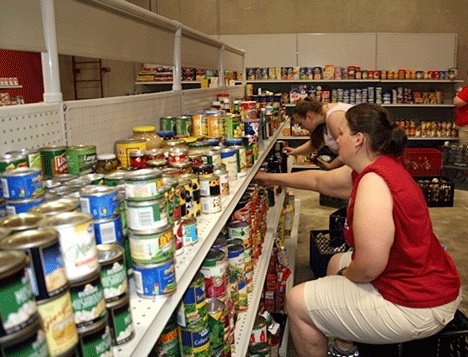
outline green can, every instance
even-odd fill
[[[68,172],[72,174],[82,175],[92,173],[95,171],[97,162],[96,149],[96,145],[77,145],[75,146],[70,146],[66,148],[66,153],[68,165]]]
[[[223,349],[224,341],[224,332],[226,321],[225,308],[225,304],[217,299],[211,298],[207,300],[207,309],[208,317],[209,335],[211,356],[215,355]]]
[[[172,315],[159,337],[152,351],[151,356],[181,357],[178,326],[177,325],[175,315]]]
[[[258,342],[260,343],[256,343],[249,345],[248,350],[248,357],[269,357],[270,355],[270,347],[268,343],[266,342]]]
[[[191,327],[206,323],[208,319],[204,276],[200,271],[195,276],[184,294],[178,309],[177,318],[177,323],[181,326],[186,326]]]
[[[5,154],[0,156],[0,173],[10,171],[17,168],[26,167],[28,166],[26,156],[20,153],[13,153],[9,154]]]
[[[40,148],[43,171],[44,176],[51,177],[56,175],[68,173],[68,165],[66,151],[66,146],[50,146]]]
[[[192,120],[191,116],[182,116],[176,118],[176,128],[175,132],[177,136],[181,137],[190,136],[192,132]]]
[[[187,327],[179,326],[179,330],[181,341],[182,352],[182,356],[201,357],[211,357],[210,348],[210,336],[208,324],[202,324],[195,327]]]
[[[173,131],[175,134],[176,130],[176,118],[174,117],[169,116],[167,117],[161,117],[160,120],[160,125],[161,131]]]
[[[79,347],[80,356],[87,357],[104,357],[112,355],[112,341],[107,316],[105,316],[91,325],[78,329],[79,338],[78,349]]]
[[[18,151],[14,151],[6,153],[8,154],[17,155],[17,154],[24,155],[26,158],[28,167],[37,168],[43,171],[42,165],[41,154],[39,150],[33,149],[27,149],[23,148]]]

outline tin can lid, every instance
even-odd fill
[[[87,222],[92,222],[92,217],[90,214],[82,212],[68,212],[64,213],[60,213],[54,216],[48,217],[39,223],[41,227],[59,227],[57,226],[66,227],[70,227]]]
[[[114,262],[124,256],[124,249],[120,246],[116,244],[112,243],[105,243],[103,244],[98,244],[97,246],[98,256],[98,260],[101,265],[110,263]]]
[[[46,218],[46,215],[37,213],[25,212],[27,213],[21,213],[13,215],[0,219],[0,227],[11,229],[13,231],[20,231],[34,228],[38,227],[40,222]]]
[[[7,250],[9,251],[0,251],[0,279],[6,278],[6,277],[10,276],[26,266],[27,258],[25,253],[17,251]]]
[[[154,126],[137,126],[132,128],[133,132],[139,132],[137,133],[148,132],[154,132],[156,131],[156,127]]]
[[[23,176],[38,173],[40,178],[42,179],[42,172],[40,169],[31,167],[19,167],[2,173],[3,178],[4,177],[19,176]]]
[[[59,235],[58,231],[52,228],[48,228],[46,229],[37,229],[27,230],[15,233],[2,240],[1,243],[2,249],[21,250],[25,250],[37,247],[47,247],[52,245],[58,243],[58,239]]]

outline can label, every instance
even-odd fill
[[[119,213],[119,205],[118,190],[114,188],[102,186],[96,186],[98,187],[102,187],[103,189],[96,190],[92,188],[88,190],[84,187],[81,191],[80,196],[81,212],[90,213],[95,220],[110,218]]]
[[[216,299],[209,299],[207,305],[208,319],[208,323],[210,334],[209,340],[210,342],[210,349],[212,355],[221,350],[222,350],[224,343],[224,329],[226,321],[225,310],[224,312],[225,305],[220,301]]]
[[[131,229],[141,230],[146,229],[153,229],[165,226],[168,222],[168,218],[166,206],[166,202],[162,199],[156,200],[139,202],[127,201],[126,205],[127,209],[127,215],[128,227]]]
[[[192,135],[196,137],[204,137],[208,136],[208,132],[207,117],[203,114],[198,114],[196,115],[192,115]]]
[[[45,176],[53,176],[68,173],[68,165],[66,152],[66,148],[64,147],[49,148],[45,147],[40,149],[41,153],[42,160],[43,172]]]
[[[169,323],[160,335],[153,349],[154,356],[180,357],[179,336],[178,328],[177,324],[173,323]]]
[[[40,205],[45,202],[45,195],[34,198],[25,199],[17,200],[5,200],[5,207],[6,215],[9,216],[21,213],[25,213],[29,212],[32,208]]]
[[[267,323],[266,318],[260,315],[257,315],[255,321],[253,329],[251,335],[250,339],[249,344],[252,344],[262,342],[267,342]]]
[[[7,279],[3,279],[2,284],[0,287],[0,305],[2,328],[6,334],[10,334],[19,331],[30,324],[37,319],[37,307],[34,295],[31,288],[29,279],[25,269],[21,269],[20,271]]]
[[[19,199],[37,197],[44,193],[42,172],[38,169],[24,168],[15,169],[3,174],[1,180],[4,197],[8,199]]]
[[[116,155],[118,160],[121,167],[130,167],[130,153],[134,151],[141,150],[146,150],[146,140],[142,139],[129,139],[127,140],[123,140],[117,141],[115,145],[116,147]]]
[[[175,245],[175,251],[176,255],[182,254],[184,250],[183,237],[183,229],[182,220],[180,219],[173,222],[173,233]]]
[[[100,274],[98,273],[95,278],[90,281],[84,281],[84,282],[70,287],[71,299],[75,322],[79,328],[81,327],[89,325],[104,317],[106,313],[106,306]]]
[[[228,148],[221,150],[221,161],[226,167],[227,172],[228,170],[229,178],[232,180],[237,180],[238,176],[237,161],[237,154],[235,150],[231,148]]]
[[[220,185],[219,176],[211,174],[207,174],[205,175],[201,175],[199,179],[200,183],[200,193],[202,197],[219,195],[220,193]]]
[[[241,120],[240,115],[233,115],[225,117],[224,130],[225,128],[225,139],[229,140],[231,139],[235,139],[242,138],[242,137],[244,130],[244,125],[242,121]]]
[[[221,199],[220,195],[216,195],[218,196],[201,197],[201,211],[206,214],[220,212],[222,209]]]
[[[66,153],[68,165],[68,172],[70,173],[79,175],[91,173],[95,171],[97,162],[96,150],[96,146],[92,145],[86,146],[74,146],[66,148]]]
[[[128,284],[127,277],[126,268],[123,257],[119,261],[115,261],[112,265],[105,265],[101,267],[101,281],[102,281],[104,297],[107,302],[116,300],[128,292]]]
[[[96,220],[93,222],[96,242],[97,244],[114,243],[122,241],[124,237],[122,225],[121,215],[114,215],[114,217],[108,219]]]
[[[173,258],[160,264],[147,266],[141,266],[133,263],[133,268],[136,292],[139,296],[152,298],[153,297],[169,295],[175,291],[176,287],[175,266]]]
[[[200,271],[204,276],[205,280],[206,295],[207,297],[216,298],[222,296],[226,293],[227,283],[226,271],[226,267],[223,261],[224,254],[220,252],[216,259],[210,260],[209,261],[205,260],[202,264]]]
[[[183,236],[183,245],[190,245],[194,244],[198,241],[197,226],[197,222],[195,218],[184,218],[183,220],[182,218]]]
[[[43,330],[39,329],[32,337],[25,341],[22,341],[9,347],[4,347],[3,350],[5,356],[27,357],[31,356],[38,357],[46,357],[50,356],[48,351],[47,346],[45,335]]]
[[[211,357],[210,348],[209,332],[209,328],[207,324],[202,325],[197,327],[191,328],[183,327],[179,326],[181,338],[182,354],[183,356],[204,357]]]
[[[191,327],[199,325],[207,322],[207,309],[206,302],[205,283],[203,274],[198,273],[186,291],[180,304],[177,315],[177,322],[180,326]]]
[[[221,195],[229,195],[230,191],[229,179],[229,175],[227,171],[228,170],[222,169],[224,170],[216,170],[215,173],[218,177],[219,175],[220,185],[220,191]]]
[[[160,120],[161,131],[171,131],[175,133],[176,133],[176,118],[174,117],[161,117]]]
[[[176,120],[176,135],[181,136],[190,136],[192,133],[192,125],[191,121],[192,121],[191,117],[187,116],[183,116],[181,117],[177,117]]]
[[[7,154],[0,156],[0,173],[7,172],[17,168],[26,167],[28,166],[27,158],[23,155],[20,155]]]
[[[117,346],[122,344],[132,339],[135,333],[134,330],[133,321],[130,308],[129,300],[126,302],[116,307],[107,309],[108,311],[109,326],[111,331],[112,345]]]
[[[43,304],[39,304],[38,308],[42,322],[42,326],[46,336],[47,345],[51,356],[61,355],[75,347],[78,341],[78,335],[76,325],[74,319],[71,303],[70,293],[67,290],[67,292],[48,302]]]
[[[233,221],[228,224],[227,227],[228,234],[230,238],[238,238],[242,240],[244,249],[249,248],[251,247],[250,226],[251,225],[247,222],[243,221]]]
[[[210,113],[206,113],[208,130],[208,137],[213,138],[218,138],[221,136],[221,132],[219,122],[222,117],[222,113],[220,112],[208,112]],[[224,127],[222,131],[224,132]]]
[[[103,328],[95,332],[88,335],[80,335],[80,351],[82,356],[90,356],[103,357],[112,356],[112,340],[109,326],[106,324]]]
[[[159,188],[162,187],[162,177],[153,177],[155,178],[150,178],[138,180],[125,180],[125,187],[126,197],[128,200],[143,201],[149,200],[156,199],[162,195],[159,191]]]
[[[143,264],[158,263],[166,261],[173,258],[175,251],[173,232],[172,226],[167,225],[165,228],[158,232],[146,232],[142,233],[133,230],[129,230],[129,242],[132,261]]]

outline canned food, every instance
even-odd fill
[[[5,200],[5,207],[7,216],[10,216],[22,213],[26,213],[32,209],[32,208],[37,206],[45,202],[45,195],[36,197],[23,199],[11,200]]]
[[[119,205],[118,189],[114,187],[95,185],[81,188],[80,193],[81,212],[90,213],[95,220],[109,218],[119,213],[118,209]]]
[[[178,163],[183,162],[188,160],[188,149],[184,148],[177,147],[173,147],[169,149],[168,156],[168,161],[169,165],[171,165],[175,163]]]
[[[123,241],[124,237],[121,215],[120,214],[116,214],[110,218],[107,218],[93,221],[94,228],[95,234],[96,244],[117,243]]]
[[[202,163],[204,164],[200,164],[194,165],[192,167],[192,172],[195,174],[201,175],[208,174],[212,174],[213,172],[213,166],[212,164],[208,164]]]
[[[168,116],[169,117],[161,117],[160,120],[160,129],[163,131],[169,131],[176,132],[176,119],[177,118]]]
[[[26,157],[24,154],[18,153],[10,153],[12,154],[8,154],[0,155],[0,173],[7,172],[17,168],[26,167],[28,166]]]
[[[220,127],[220,121],[222,117],[222,112],[220,111],[207,111],[209,112],[205,112],[205,114],[207,118],[208,137],[213,138],[218,138],[222,136],[222,133],[221,135],[222,132],[224,136],[224,124],[222,130]]]
[[[186,195],[182,198],[185,200],[185,215],[189,217],[195,217],[194,207],[193,196],[193,192],[191,180],[180,177],[178,179],[179,186],[183,187],[183,194]]]
[[[173,230],[173,234],[175,245],[175,255],[179,255],[184,252],[183,237],[183,232],[182,219],[177,219],[179,220],[175,220],[172,224]]]
[[[232,139],[241,139],[243,134],[244,129],[244,125],[239,114],[234,114],[225,117],[225,139],[229,140]]]
[[[228,243],[228,249],[229,271],[230,276],[235,276],[239,279],[245,279],[245,263],[244,250],[243,246],[238,244],[230,245]]]
[[[260,343],[256,343],[249,345],[248,350],[248,356],[251,357],[270,357],[270,347],[268,343],[266,342],[258,342]]]
[[[203,160],[206,164],[215,165],[222,163],[221,159],[221,155],[220,150],[210,150],[203,155]]]
[[[126,201],[128,228],[137,230],[154,229],[165,226],[168,222],[168,218],[165,199],[161,197],[157,199],[145,201]]]
[[[104,174],[98,173],[87,173],[89,174],[85,174],[80,177],[81,179],[82,177],[83,181],[89,180],[91,185],[103,185],[104,183]]]
[[[192,115],[192,135],[198,137],[204,137],[208,135],[208,128],[207,119],[206,115],[202,114],[195,114],[197,115]]]
[[[105,185],[114,187],[115,186],[124,185],[125,183],[125,177],[128,173],[124,171],[115,171],[104,176],[103,180]]]
[[[2,288],[0,291],[0,337],[17,332],[29,325],[38,319],[37,306],[33,293],[31,289],[29,277],[26,271],[27,257],[25,253],[16,251],[0,251],[0,283]]]
[[[40,322],[38,318],[35,322],[14,334],[0,338],[0,356],[4,357],[9,356],[23,356],[46,357],[50,356],[48,350],[44,331],[40,326]]]
[[[101,244],[97,246],[99,261],[101,268],[101,279],[104,291],[104,297],[107,303],[121,298],[123,295],[128,293],[128,283],[126,271],[125,256],[124,248],[116,244]]]
[[[139,169],[143,169],[147,167],[146,162],[145,151],[143,150],[134,150],[130,152],[130,167]]]
[[[131,152],[137,150],[146,150],[146,143],[147,143],[145,139],[124,139],[122,140],[118,140],[115,144],[116,148],[116,152],[117,158],[119,162],[119,166],[124,167],[130,167],[130,161],[131,163],[130,154]]]
[[[66,199],[57,199],[57,200],[46,202],[34,207],[29,211],[32,213],[43,214],[47,216],[53,216],[60,213],[69,212],[73,212],[77,211],[77,205],[70,200]]]
[[[27,149],[23,148],[18,151],[11,152],[7,152],[7,154],[16,155],[20,154],[25,156],[27,161],[27,167],[34,168],[36,168],[43,172],[42,162],[41,158],[41,154],[39,150],[37,149]],[[2,172],[1,168],[0,172]]]
[[[202,197],[201,198],[201,202],[202,210],[201,208],[202,213],[203,213],[207,214],[220,212],[222,210],[222,206],[221,199],[220,195],[214,195],[216,196]]]
[[[267,337],[267,322],[266,318],[260,315],[257,315],[254,324],[249,343],[251,344],[262,342],[268,342]]]
[[[220,187],[219,176],[212,174],[205,174],[199,176],[200,188],[200,193],[202,197],[212,196],[219,195],[220,193]]]
[[[65,275],[63,260],[60,251],[58,237],[58,233],[54,228],[37,230],[37,229],[19,232],[9,236],[1,241],[0,245],[1,249],[10,250],[22,251],[29,257],[27,267],[29,274],[32,289],[37,300],[48,299],[60,293],[68,288],[68,282]]]
[[[50,177],[55,175],[68,173],[68,165],[66,151],[66,146],[51,146],[47,147],[43,147],[39,149],[41,153],[43,172],[44,176]]]
[[[173,232],[172,228],[168,223],[166,225],[156,229],[148,230],[139,230],[129,229],[129,242],[132,261],[137,263],[144,264],[160,263],[173,258],[175,251]]]
[[[99,320],[92,324],[87,326],[78,328],[78,333],[79,337],[78,348],[81,357],[107,357],[112,356],[112,341],[107,315]]]
[[[221,160],[222,163],[225,164],[227,170],[229,175],[230,180],[237,180],[238,176],[237,161],[237,154],[235,150],[231,148],[225,148],[220,150]]]
[[[3,173],[1,177],[3,192],[3,196],[7,199],[12,199],[10,200],[29,198],[41,196],[44,192],[42,172],[38,169],[34,168],[17,168]]]
[[[215,175],[219,176],[220,182],[220,191],[221,195],[228,195],[230,192],[229,178],[229,174],[224,164],[216,164],[213,169]]]
[[[179,176],[180,179],[186,179],[190,181],[190,186],[188,190],[187,189],[188,185],[185,185],[186,191],[190,192],[191,199],[193,208],[192,212],[192,216],[199,216],[201,213],[200,187],[199,179],[198,175],[192,174],[184,174]],[[190,210],[189,213],[187,214],[190,214]]]
[[[140,296],[146,298],[150,298],[170,295],[174,292],[176,288],[175,263],[174,259],[172,258],[158,264],[142,265],[132,262],[136,293]]]
[[[75,146],[70,146],[66,148],[66,153],[68,165],[68,172],[74,174],[81,175],[95,172],[96,168],[97,159],[96,152],[96,145],[77,145]]]
[[[205,281],[206,292],[206,296],[214,298],[222,296],[226,293],[227,286],[226,273],[226,268],[224,262],[224,254],[222,251],[214,250],[210,250],[204,260],[201,267],[200,272],[204,275]]]
[[[100,271],[96,271],[95,273],[76,281],[70,281],[70,293],[75,322],[78,328],[90,325],[106,316],[106,303],[104,298],[103,287],[101,281]]]
[[[182,218],[183,240],[183,245],[190,245],[194,244],[198,241],[197,226],[197,222],[196,218],[192,217],[184,217],[186,218]]]
[[[17,232],[30,229],[38,228],[41,221],[46,218],[46,215],[38,213],[34,213],[26,212],[27,213],[22,213],[6,217],[0,220],[0,227],[2,227],[10,230],[13,232]]]
[[[55,216],[48,217],[40,223],[41,227],[49,227],[54,228],[59,231],[59,240],[65,268],[67,279],[71,281],[75,281],[84,278],[97,271],[99,267],[93,222],[91,215],[80,212],[73,212],[69,213],[61,213]]]
[[[177,323],[181,326],[192,327],[201,324],[205,324],[207,321],[207,313],[206,300],[204,275],[198,271],[184,294],[177,313]]]
[[[233,149],[236,151],[236,155],[237,171],[238,176],[246,176],[247,172],[246,148],[242,145],[233,145],[229,147]]]
[[[182,116],[176,118],[176,130],[175,132],[178,137],[183,136],[183,137],[192,135],[192,118],[189,116]]]
[[[178,326],[174,317],[174,315],[172,315],[169,321],[166,325],[159,337],[152,351],[151,355],[154,356],[161,357],[165,356],[170,357],[181,357],[180,351]]]
[[[224,329],[226,321],[225,308],[224,303],[217,299],[209,298],[207,301],[207,312],[208,316],[209,336],[211,356],[217,353],[222,350],[224,343]]]
[[[148,160],[147,163],[147,167],[149,168],[153,168],[157,169],[162,170],[168,167],[168,163],[166,159],[164,158],[165,159]]]
[[[162,171],[157,169],[144,169],[130,172],[125,175],[125,191],[127,200],[136,201],[143,201],[155,199],[161,196],[160,190],[163,185],[162,175]]]
[[[118,167],[119,163],[117,159],[115,154],[111,153],[107,154],[101,154],[97,155],[96,170],[94,170],[98,173],[107,174],[115,171]]]
[[[130,299],[128,295],[124,295],[123,297],[118,300],[111,302],[107,304],[108,318],[108,323],[110,328],[112,341],[112,345],[116,346],[120,345],[129,341],[133,338],[135,333],[133,323],[130,307]]]
[[[207,323],[192,327],[187,327],[179,326],[179,328],[182,344],[181,342],[182,354],[184,356],[211,357],[210,351],[209,328]]]
[[[76,179],[80,178],[79,177],[78,175],[69,173],[64,173],[60,174],[57,174],[51,178],[52,180],[61,184],[63,184],[69,181]]]
[[[229,237],[232,238],[238,238],[242,240],[242,245],[244,249],[249,248],[251,248],[250,225],[248,222],[244,221],[233,221],[229,223],[228,222],[227,228]]]
[[[65,356],[74,350],[78,342],[78,334],[76,325],[74,321],[73,311],[71,303],[70,291],[68,289],[60,294],[50,299],[44,300],[38,302],[38,308],[41,319],[41,325],[45,333],[48,350],[51,356]]]
[[[167,207],[168,220],[171,224],[175,221],[181,219],[182,209],[180,202],[181,195],[180,192],[180,187],[177,178],[169,177],[163,177],[163,181],[164,185],[163,187],[164,191],[164,195]]]

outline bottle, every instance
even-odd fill
[[[143,139],[147,141],[146,145],[146,149],[149,150],[157,148],[161,148],[163,144],[163,139],[156,134],[156,127],[152,126],[137,126],[133,128],[133,135],[130,139]]]

